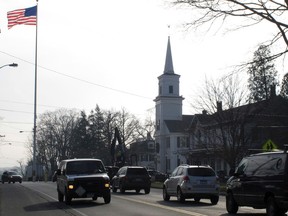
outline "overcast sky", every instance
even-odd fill
[[[46,111],[53,111],[62,107],[70,109],[84,110],[90,112],[97,104],[103,109],[112,109],[119,110],[123,107],[136,116],[143,119],[147,116],[149,111],[154,111],[155,104],[153,100],[158,94],[158,81],[157,77],[163,73],[168,35],[170,35],[173,61],[175,73],[180,74],[180,94],[185,98],[183,106],[183,114],[194,114],[190,105],[204,83],[205,77],[218,77],[230,71],[232,65],[238,64],[252,58],[254,51],[258,48],[258,44],[270,37],[274,29],[261,26],[234,32],[227,32],[224,28],[212,30],[208,32],[204,29],[195,30],[191,29],[187,31],[181,26],[195,13],[190,10],[181,10],[170,6],[163,0],[113,0],[107,1],[79,0],[40,0],[38,4],[38,70],[37,109],[38,116]],[[26,163],[27,155],[26,145],[33,127],[35,42],[36,37],[35,26],[19,25],[7,30],[7,12],[15,9],[26,8],[36,5],[36,1],[28,0],[0,0],[0,66],[14,62],[19,64],[18,68],[6,67],[0,69],[0,135],[6,135],[0,141],[0,167],[18,165],[17,161],[22,160]],[[281,65],[278,69],[282,79],[285,69]],[[239,74],[244,79],[246,74]],[[25,132],[20,134],[20,130]]]

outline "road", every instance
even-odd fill
[[[112,193],[111,204],[104,204],[103,198],[98,198],[96,202],[91,199],[72,199],[72,205],[67,206],[63,203],[59,203],[57,199],[56,183],[48,182],[24,182],[21,184],[17,183],[13,184],[0,184],[0,216],[52,216],[79,216],[112,215],[123,216],[170,216],[174,215],[181,216],[228,216],[225,207],[225,197],[221,196],[217,205],[211,205],[210,200],[201,199],[200,203],[196,203],[192,200],[187,199],[185,203],[178,203],[175,197],[168,202],[163,201],[162,196],[162,191],[158,189],[151,189],[151,193],[146,196],[142,190],[138,195],[133,191],[128,191],[124,194],[116,193]],[[257,210],[250,208],[243,207],[238,210],[238,215],[243,216],[265,216],[265,210]]]

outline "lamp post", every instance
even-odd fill
[[[0,69],[7,66],[12,67],[18,67],[18,64],[17,63],[13,63],[11,64],[7,64],[0,67]]]

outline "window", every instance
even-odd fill
[[[99,173],[103,173],[105,170],[101,162],[99,161],[73,161],[68,163],[67,164],[66,169],[66,173],[69,174],[88,174]]]
[[[267,176],[280,175],[284,173],[284,163],[286,155],[282,154],[277,154],[273,155],[259,156],[251,157],[249,160],[248,166],[245,172],[246,175],[261,176]]]
[[[189,139],[188,137],[177,137],[177,146],[178,148],[189,147],[188,143]]]
[[[215,176],[215,172],[212,169],[208,168],[188,168],[188,175],[191,176]]]
[[[170,163],[170,159],[167,159],[166,162],[166,166],[167,170],[170,170],[171,168]]]
[[[183,167],[179,167],[179,168],[176,175],[178,176],[183,175],[183,170],[184,168]]]
[[[175,168],[171,175],[172,176],[176,176],[177,170],[178,172],[178,168],[179,167]]]
[[[170,148],[170,137],[167,137],[166,140],[166,147],[169,148]]]
[[[173,94],[173,86],[169,86],[169,94]]]

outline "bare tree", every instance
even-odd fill
[[[69,158],[71,154],[71,144],[72,133],[77,124],[78,113],[72,110],[61,109],[53,112],[47,112],[41,115],[39,119],[37,133],[37,158],[41,163],[45,164],[47,170],[49,170],[50,165],[52,169],[56,167],[58,162],[63,159]]]
[[[124,108],[122,108],[117,117],[117,123],[116,123],[119,130],[120,136],[123,143],[126,147],[133,139],[134,135],[136,126],[137,126],[138,121],[136,117],[132,114],[128,113],[126,109]]]
[[[201,118],[200,117],[196,127],[192,128],[191,133],[196,147],[224,159],[231,167],[235,167],[235,165],[249,147],[249,134],[245,133],[245,127],[249,122],[249,106],[245,106],[247,93],[240,83],[241,83],[237,75],[229,76],[218,81],[208,81],[206,78],[206,85],[194,104],[194,107],[203,110],[205,110]]]
[[[281,40],[287,45],[279,52],[274,54],[269,57],[270,59],[274,59],[288,52],[287,48],[288,46],[288,40],[287,36],[288,24],[287,18],[288,10],[288,0],[260,0],[256,1],[250,0],[192,0],[171,0],[175,5],[186,6],[199,11],[199,13],[194,13],[194,17],[192,21],[186,24],[189,27],[198,27],[207,24],[213,25],[217,23],[218,20],[221,21],[221,26],[229,18],[235,17],[240,18],[246,18],[240,20],[237,29],[245,27],[253,26],[265,22],[274,25],[276,30],[274,35],[271,39],[269,45],[272,45]]]

